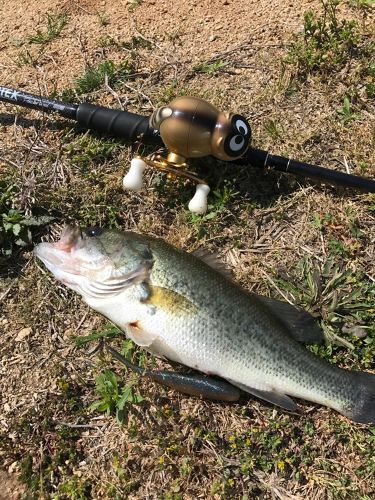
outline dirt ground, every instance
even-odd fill
[[[6,233],[12,243],[10,255],[1,255],[0,310],[0,498],[164,498],[277,498],[282,499],[375,498],[375,427],[356,424],[324,407],[301,401],[298,413],[284,412],[251,397],[232,405],[197,400],[160,388],[145,380],[137,381],[136,390],[144,399],[140,405],[127,405],[124,423],[118,423],[115,415],[90,409],[99,396],[94,377],[110,368],[125,382],[132,378],[105,354],[93,350],[96,342],[77,348],[75,337],[108,330],[108,321],[88,309],[77,296],[56,283],[32,255],[32,244],[22,247]],[[0,6],[0,85],[77,102],[85,100],[148,115],[158,106],[184,93],[203,97],[221,109],[237,111],[250,119],[255,147],[339,170],[375,178],[374,90],[374,13],[370,1],[341,1],[335,16],[357,23],[339,32],[342,38],[329,41],[322,58],[306,70],[312,54],[295,48],[303,39],[304,15],[309,9],[324,19],[321,1],[216,0],[212,1],[110,0],[91,1],[3,0]],[[208,177],[213,188],[207,217],[192,217],[186,210],[190,187],[167,186],[155,174],[147,173],[147,190],[141,194],[124,194],[120,183],[131,157],[143,148],[87,133],[68,120],[0,103],[0,192],[4,222],[14,209],[25,218],[54,217],[50,225],[31,226],[33,242],[55,238],[65,221],[124,228],[159,236],[189,252],[201,246],[217,253],[233,271],[236,280],[249,290],[302,304],[321,320],[328,338],[326,347],[313,347],[314,352],[343,367],[375,372],[375,196],[245,167],[215,164],[210,159],[195,163],[200,175]],[[111,60],[112,79],[92,84],[86,72]],[[136,349],[135,359],[149,366],[166,366]],[[121,349],[124,339],[118,334],[113,343]],[[343,43],[348,47],[335,59]]]

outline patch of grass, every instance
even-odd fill
[[[132,36],[132,38],[128,41],[121,42],[120,46],[123,48],[130,50],[135,50],[141,48],[151,49],[152,47],[152,43],[144,38],[140,36]]]
[[[228,205],[233,198],[238,194],[233,187],[230,182],[225,182],[221,188],[216,189],[212,191],[208,206],[207,212],[203,215],[199,215],[191,213],[191,223],[199,223],[211,220],[216,218]]]
[[[0,181],[0,254],[10,256],[16,247],[26,247],[32,243],[32,228],[38,228],[51,222],[54,218],[50,216],[28,216],[21,210],[15,208],[14,202],[14,198],[18,192],[17,187],[10,185],[5,181]]]
[[[110,325],[102,331],[96,332],[96,331],[89,335],[83,336],[78,336],[74,338],[75,344],[79,348],[85,345],[90,342],[95,341],[102,339],[115,338],[119,336],[122,332],[120,329],[112,325]]]
[[[134,69],[130,62],[125,60],[118,64],[114,63],[112,60],[108,60],[101,63],[97,66],[88,67],[84,74],[76,80],[74,90],[78,95],[87,94],[99,89],[104,84],[106,75],[108,79],[108,83],[111,87],[115,87],[119,84],[127,79]]]
[[[143,0],[129,0],[128,3],[128,8],[129,12],[134,12],[143,2]]]
[[[190,95],[189,89],[187,87],[181,86],[179,82],[174,81],[169,85],[167,85],[160,90],[157,102],[159,106],[163,105],[168,104],[176,98],[186,95]]]
[[[338,361],[337,355],[332,354],[338,350],[333,348],[331,343],[342,345],[352,350],[351,357],[360,367],[369,367],[375,352],[375,328],[371,326],[363,329],[362,325],[373,325],[375,296],[375,284],[368,280],[360,271],[355,272],[337,265],[331,257],[322,265],[313,264],[310,259],[302,259],[296,264],[297,277],[289,277],[280,271],[276,279],[279,287],[283,289],[295,303],[310,311],[313,315],[321,318],[321,322],[329,348],[314,347],[314,352],[328,357],[334,362]],[[342,333],[344,325],[346,331],[351,332],[349,336]],[[341,245],[338,252],[342,253]],[[361,338],[356,335],[360,332]]]
[[[97,165],[113,158],[113,155],[117,152],[119,145],[114,139],[97,136],[86,134],[81,136],[75,141],[68,140],[63,147],[64,152],[70,160],[72,164],[79,168],[83,172],[87,174],[88,178],[92,178],[93,182],[98,182],[99,180],[94,172],[93,165]]]
[[[45,30],[37,30],[36,34],[32,35],[28,37],[28,43],[35,44],[44,45],[50,42],[59,37],[62,31],[67,24],[69,20],[69,15],[65,12],[58,12],[56,13],[46,13],[45,20],[47,25]]]
[[[18,454],[18,442],[13,444],[12,452],[19,463],[20,471],[20,479],[28,488],[33,498],[49,497],[56,492],[56,486],[61,486],[65,482],[59,480],[67,475],[74,479],[73,470],[77,465],[82,456],[78,442],[80,435],[78,430],[66,426],[56,427],[53,410],[47,403],[42,412],[31,410],[21,419],[13,429],[16,434],[24,437],[31,446],[28,453]],[[90,481],[86,480],[76,484],[77,492],[82,491],[90,492]],[[74,492],[70,490],[71,496],[66,497],[79,500],[83,496],[74,496]],[[57,401],[56,397],[50,397],[49,403],[56,405]],[[62,498],[55,496],[51,498]]]
[[[375,96],[375,62],[370,62],[364,71],[364,77],[366,82],[366,93],[369,98],[374,98]]]
[[[60,484],[57,492],[52,494],[51,497],[52,500],[59,500],[62,498],[70,500],[85,500],[90,497],[92,486],[91,481],[87,479],[81,479],[77,476],[73,476],[72,478],[65,481]]]
[[[43,48],[39,48],[38,50],[34,51],[27,49],[24,50],[18,57],[17,63],[20,67],[24,65],[28,65],[34,67],[35,67],[39,64],[40,64],[42,58],[44,54],[44,52]]]
[[[135,51],[140,48],[151,49],[153,44],[148,40],[141,36],[133,35],[129,41],[120,41],[109,35],[107,35],[99,38],[98,43],[101,47],[105,48],[114,47],[118,49],[125,49],[131,51]]]
[[[278,139],[281,135],[282,131],[282,128],[280,124],[273,120],[267,120],[265,124],[265,129],[268,135],[274,140]]]
[[[193,69],[194,72],[207,74],[211,75],[215,75],[217,74],[224,68],[229,64],[219,59],[212,62],[202,62],[194,66]]]
[[[354,8],[358,9],[365,13],[370,12],[370,10],[374,8],[375,6],[375,0],[349,0],[349,5]]]
[[[97,14],[99,21],[100,25],[104,27],[109,25],[110,23],[110,18],[108,14],[104,11],[98,11]]]
[[[344,96],[343,104],[342,108],[338,109],[337,112],[339,118],[342,123],[345,124],[353,120],[360,118],[359,114],[354,112],[353,110],[352,103],[349,98],[348,96]]]
[[[339,0],[320,0],[323,8],[323,13],[319,15],[315,12],[311,11],[307,11],[304,16],[304,24],[303,33],[295,37],[294,43],[290,47],[284,63],[296,66],[296,74],[298,78],[306,78],[309,73],[316,72],[326,73],[334,68],[336,72],[338,67],[342,67],[347,61],[355,55],[360,52],[366,53],[371,47],[371,43],[361,36],[356,21],[344,19],[345,20],[339,20],[338,13]]]

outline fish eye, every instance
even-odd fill
[[[103,229],[99,227],[90,227],[85,230],[85,234],[89,237],[97,237],[101,235],[103,231]]]

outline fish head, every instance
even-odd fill
[[[52,243],[44,242],[37,245],[34,250],[35,255],[40,259],[57,280],[79,293],[85,298],[104,298],[119,294],[127,287],[147,280],[153,264],[152,254],[147,243],[134,233],[96,228],[83,229],[73,226],[68,226],[63,231],[58,241]]]

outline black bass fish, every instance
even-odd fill
[[[297,406],[290,395],[330,407],[356,422],[375,424],[375,375],[363,372],[351,372],[337,367],[311,353],[300,343],[321,340],[323,334],[311,320],[311,316],[286,303],[249,293],[241,288],[200,258],[176,248],[159,239],[133,233],[113,230],[66,228],[57,243],[42,243],[36,246],[35,253],[58,280],[80,294],[88,305],[108,318],[126,332],[129,338],[155,355],[180,363],[209,375],[217,375],[242,390],[288,410],[295,410]]]

